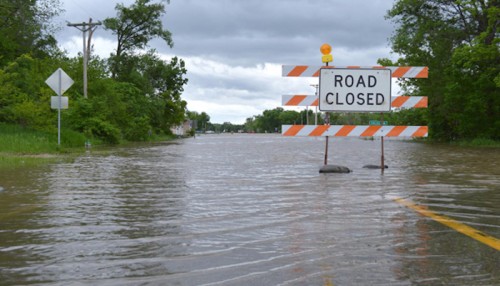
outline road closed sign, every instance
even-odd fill
[[[354,112],[390,112],[391,108],[391,69],[369,69],[357,68],[353,69],[345,68],[323,68],[320,70],[319,83],[319,108],[321,111]]]

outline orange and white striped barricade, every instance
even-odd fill
[[[320,66],[312,65],[314,66],[304,65],[282,65],[282,77],[318,77],[321,68],[343,68],[354,69],[358,68],[363,69],[391,69],[391,76],[394,78],[428,78],[428,67],[422,66],[386,66],[388,67],[380,66]]]
[[[282,136],[322,136],[345,137],[375,137],[379,136],[392,137],[428,137],[428,126],[392,126],[382,125],[384,126],[376,125],[282,125]]]
[[[428,106],[428,97],[426,96],[394,96],[396,97],[391,97],[391,107],[394,108],[427,108]]]
[[[391,99],[391,108],[428,108],[428,98],[425,96],[392,96]],[[318,106],[318,97],[313,95],[282,95],[282,106]]]
[[[285,106],[318,106],[318,97],[313,95],[282,95],[282,105]]]

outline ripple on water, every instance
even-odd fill
[[[500,155],[447,147],[386,140],[386,163],[390,167],[384,171],[363,169],[362,165],[379,163],[380,142],[354,139],[331,139],[330,162],[354,169],[352,174],[319,174],[318,169],[323,164],[324,138],[287,138],[276,135],[234,135],[202,136],[167,144],[118,149],[107,155],[89,153],[71,163],[58,164],[30,179],[38,183],[15,186],[18,190],[10,202],[17,205],[31,202],[27,199],[36,195],[39,209],[9,213],[12,225],[1,229],[0,256],[0,276],[6,284],[43,283],[62,285],[76,283],[107,285],[165,284],[176,285],[400,285],[444,283],[464,285],[476,282],[486,285],[500,284],[500,275],[496,269],[499,254],[479,243],[395,203],[393,198],[402,197],[500,238],[499,220],[498,163]],[[0,193],[0,200],[6,201],[8,190]],[[464,165],[472,159],[478,164]]]

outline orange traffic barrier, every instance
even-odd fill
[[[396,96],[391,98],[391,106],[394,108],[428,108],[428,98],[425,96]],[[317,96],[311,95],[282,95],[282,106],[318,106],[318,100]]]
[[[347,68],[351,69],[356,68],[360,68],[377,69],[386,68],[391,69],[392,77],[399,78],[428,78],[428,67],[417,67],[409,66],[405,67],[393,66],[389,66],[385,67],[381,66],[369,66],[365,67],[361,66],[319,66],[297,65],[282,65],[282,77],[318,77],[321,68]]]
[[[428,137],[428,126],[391,126],[383,125],[385,126],[365,125],[282,125],[282,136],[324,136],[347,137],[373,137],[377,136],[394,137]]]

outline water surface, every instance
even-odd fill
[[[331,138],[329,163],[347,166],[354,171],[349,174],[318,174],[324,155],[324,138],[284,137],[276,135],[228,134],[202,136],[160,144],[149,144],[112,150],[107,154],[91,151],[70,163],[61,163],[39,168],[9,171],[0,174],[0,184],[4,189],[0,194],[0,285],[40,284],[45,285],[500,285],[500,252],[398,204],[392,199],[402,198],[425,206],[494,237],[500,238],[500,153],[498,149],[476,149],[385,140],[386,171],[363,169],[363,165],[380,163],[380,141]]]

